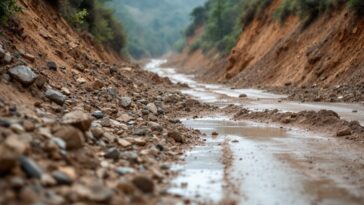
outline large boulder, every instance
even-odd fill
[[[22,65],[11,68],[9,71],[8,71],[11,77],[20,82],[22,85],[27,86],[31,85],[37,78],[39,76],[35,73],[34,73],[32,69],[26,66]]]

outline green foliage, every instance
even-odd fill
[[[193,21],[187,29],[185,33],[186,36],[189,37],[194,35],[197,28],[203,25],[205,22],[207,18],[207,11],[206,7],[200,6],[198,7],[197,7],[192,11],[191,16],[193,20]]]
[[[298,16],[301,18],[306,26],[313,22],[318,16],[327,11],[331,9],[336,8],[344,1],[340,0],[322,0],[318,1],[310,0],[283,0],[278,8],[275,13],[275,17],[282,23],[286,20],[287,17],[291,15]]]
[[[251,0],[249,1],[243,1],[241,4],[241,15],[240,17],[241,25],[243,28],[247,26],[252,22],[255,17],[259,16],[266,7],[269,6],[272,1],[273,0]]]
[[[104,3],[108,0],[48,0],[57,6],[61,13],[68,22],[77,29],[85,30],[93,34],[96,39],[101,42],[109,46],[121,54],[126,44],[126,36],[122,26],[115,18],[112,11],[104,7]]]
[[[6,23],[13,14],[22,10],[21,9],[16,3],[16,0],[1,0],[0,3],[0,24],[2,24]]]
[[[223,54],[225,54],[233,48],[237,40],[242,29],[242,22],[247,25],[248,19],[252,15],[254,16],[266,4],[261,3],[269,0],[260,1],[258,0],[247,1],[239,0],[209,0],[204,6],[203,8],[195,9],[191,15],[193,18],[193,22],[187,30],[186,32],[186,36],[193,35],[192,29],[197,28],[202,25],[205,27],[204,32],[199,40],[192,45],[190,49],[191,52],[200,48],[205,51],[212,49],[216,49]]]
[[[348,3],[349,7],[354,11],[355,11],[358,16],[360,16],[364,15],[364,1],[362,0],[349,0]]]

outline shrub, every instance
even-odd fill
[[[81,30],[85,30],[91,33],[99,41],[107,45],[117,52],[121,53],[126,43],[126,36],[123,29],[122,25],[115,19],[112,11],[105,8],[102,4],[103,0],[48,0],[52,5],[56,5],[62,15],[71,25],[77,29]]]
[[[2,24],[6,23],[13,14],[22,10],[21,9],[16,3],[16,0],[1,0],[0,3],[0,23]]]
[[[306,26],[313,22],[318,16],[327,11],[331,9],[336,8],[344,1],[340,0],[322,0],[318,1],[312,0],[283,0],[274,15],[282,24],[285,21],[288,16],[292,15],[299,16],[303,21],[305,26]]]

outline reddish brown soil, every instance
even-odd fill
[[[358,102],[363,101],[364,67],[364,55],[361,51],[364,46],[364,18],[358,19],[346,7],[340,8],[329,13],[324,14],[305,29],[302,22],[297,17],[289,17],[283,25],[273,19],[273,13],[278,4],[278,0],[273,3],[259,19],[255,19],[242,33],[237,44],[229,57],[214,58],[215,53],[203,54],[199,50],[191,54],[185,51],[177,59],[184,62],[180,66],[185,66],[183,70],[191,70],[190,64],[198,65],[191,69],[203,80],[227,83],[234,87],[258,87],[281,88],[287,85],[296,88],[297,95],[292,97],[293,99],[306,100],[312,101],[321,98],[328,101],[353,101]],[[305,88],[310,87],[322,89],[322,92],[334,95],[340,95],[340,93],[331,90],[336,86],[348,87],[345,92],[355,92],[356,94],[349,93],[344,100],[339,100],[317,95],[311,96],[305,94]],[[285,93],[292,94],[292,89],[279,89]]]

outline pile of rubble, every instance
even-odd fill
[[[200,142],[196,131],[185,128],[177,118],[215,108],[189,98],[178,92],[168,79],[164,79],[142,70],[137,66],[128,64],[114,65],[93,61],[94,68],[78,70],[76,76],[73,68],[59,68],[55,62],[45,62],[48,70],[35,69],[20,60],[25,57],[12,59],[11,54],[0,47],[1,62],[0,77],[0,146],[0,188],[3,192],[0,196],[0,204],[113,204],[167,204],[170,197],[166,191],[169,180],[173,173],[170,169],[170,164],[178,160],[185,150],[191,146]]]

